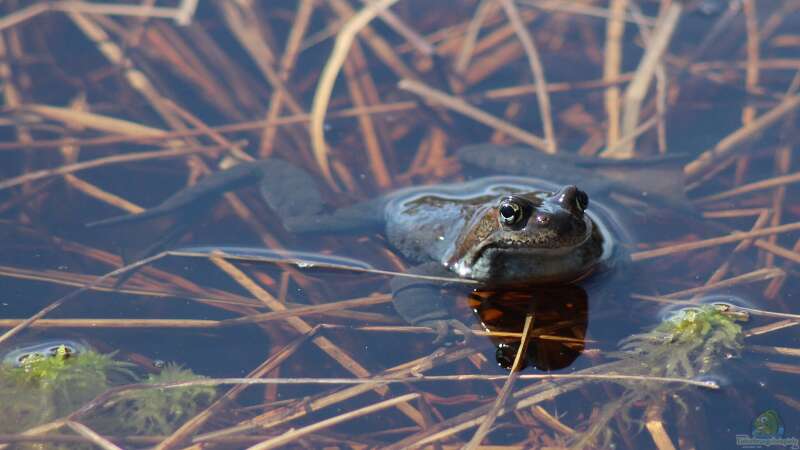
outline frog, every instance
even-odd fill
[[[258,182],[261,195],[269,208],[276,213],[285,229],[293,234],[377,231],[384,235],[389,244],[410,263],[409,274],[429,277],[396,277],[390,281],[394,308],[406,323],[435,329],[437,342],[445,341],[456,330],[467,339],[472,334],[463,323],[449,317],[441,299],[442,283],[431,281],[433,277],[468,280],[480,288],[503,289],[531,286],[572,284],[611,270],[625,258],[618,243],[631,240],[610,209],[601,202],[590,201],[590,191],[606,197],[615,194],[629,205],[648,205],[659,192],[673,192],[678,177],[655,177],[648,171],[666,159],[641,162],[606,162],[596,158],[573,160],[538,153],[532,149],[520,147],[499,147],[491,144],[464,147],[455,153],[464,166],[477,166],[485,175],[462,181],[400,189],[342,208],[330,208],[325,202],[314,177],[306,171],[278,157],[239,164],[201,179],[197,184],[179,191],[158,205],[141,213],[110,218],[87,224],[93,227],[145,220],[176,213],[191,217],[208,208],[211,200],[227,190]],[[627,166],[644,175],[637,180],[643,185],[632,187],[617,174]],[[667,193],[662,200],[682,207],[682,201]],[[643,188],[645,182],[672,185]],[[609,169],[603,175],[597,167]]]
[[[23,367],[28,361],[59,357],[64,358],[75,356],[84,353],[90,349],[87,345],[78,341],[67,339],[59,339],[55,340],[48,340],[35,343],[11,350],[2,357],[2,363],[15,367]]]

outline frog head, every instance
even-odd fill
[[[448,267],[462,277],[479,280],[489,285],[504,286],[531,284],[565,283],[577,280],[587,274],[600,259],[603,251],[603,237],[586,211],[589,205],[588,195],[573,185],[567,185],[555,192],[530,192],[504,196],[479,208],[470,220],[457,240],[452,254],[447,263]]]

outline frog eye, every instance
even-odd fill
[[[587,209],[589,202],[589,198],[587,194],[583,191],[579,190],[577,190],[576,197],[576,201],[578,208],[582,211]]]
[[[498,209],[500,221],[505,225],[512,225],[516,223],[521,219],[522,215],[522,209],[516,201],[506,199],[508,200],[503,200]]]

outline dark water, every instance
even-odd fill
[[[102,157],[168,148],[165,138],[146,144],[132,124],[177,131],[263,120],[277,94],[262,66],[287,67],[284,82],[298,108],[283,99],[278,117],[309,112],[318,76],[334,44],[325,34],[337,16],[328,5],[314,5],[296,62],[280,66],[300,4],[296,2],[219,2],[203,2],[188,28],[169,20],[87,15],[89,25],[62,12],[48,12],[2,31],[5,102],[1,127],[0,176],[6,180],[39,170]],[[440,351],[446,357],[423,375],[508,375],[495,359],[514,360],[514,338],[476,336],[466,344],[440,348],[425,329],[407,328],[387,300],[368,305],[264,322],[220,327],[179,324],[115,327],[85,325],[28,327],[0,345],[0,354],[32,343],[62,339],[82,343],[134,363],[139,374],[158,372],[156,361],[175,362],[211,378],[243,377],[319,324],[315,340],[306,340],[266,377],[317,378],[410,374],[406,364]],[[520,332],[527,312],[535,312],[538,333],[566,337],[567,341],[532,340],[523,374],[574,373],[611,362],[621,339],[653,329],[666,317],[666,303],[643,300],[635,294],[657,296],[702,286],[724,264],[727,279],[764,269],[764,278],[710,291],[727,301],[759,310],[797,313],[797,267],[752,245],[738,252],[731,243],[624,264],[578,285],[510,293],[476,293],[454,288],[443,299],[453,317],[473,328]],[[126,212],[79,188],[81,181],[147,209],[203,175],[201,163],[216,170],[225,153],[211,151],[195,156],[121,163],[76,172],[79,181],[53,176],[0,190],[0,319],[25,319],[93,278],[119,267],[118,253],[131,257],[169,229],[175,217],[97,230],[82,225]],[[693,159],[741,127],[749,107],[760,117],[783,101],[800,74],[800,13],[792,0],[754,2],[761,64],[756,86],[746,89],[747,39],[744,12],[736,12],[700,55],[695,50],[725,16],[726,1],[686,7],[664,59],[668,79],[663,151]],[[752,434],[754,420],[767,410],[776,410],[786,438],[800,438],[796,318],[767,332],[761,328],[784,319],[754,316],[743,327],[747,335],[739,358],[721,358],[711,377],[723,385],[719,390],[656,384],[651,395],[618,409],[604,428],[614,434],[597,447],[654,448],[653,434],[641,426],[649,406],[661,412],[664,431],[678,448],[737,449],[736,436]],[[388,276],[271,264],[234,263],[258,288],[250,291],[208,259],[169,256],[136,273],[121,289],[85,291],[47,315],[45,319],[184,319],[218,321],[270,311],[271,298],[299,307],[389,293]],[[320,384],[251,386],[192,435],[224,430],[220,448],[244,448],[284,432],[409,393],[422,394],[402,408],[391,406],[309,434],[288,446],[361,445],[384,447],[493,402],[503,381],[453,380],[398,384],[330,400],[329,395],[352,388]],[[352,107],[354,97],[342,74],[333,92],[326,129],[340,193],[318,178],[325,200],[337,206],[349,205],[395,188],[460,180],[484,174],[459,166],[452,156],[459,146],[491,141],[517,142],[455,112],[422,104],[370,115],[390,184],[383,186],[357,118],[335,118],[333,112]],[[543,130],[533,89],[498,99],[492,89],[531,84],[530,66],[512,31],[502,35],[507,20],[498,10],[488,16],[479,40],[487,39],[460,80],[452,68],[460,47],[453,39],[476,13],[475,1],[399,2],[391,10],[438,49],[435,57],[423,55],[379,19],[372,23],[374,35],[385,40],[410,73],[434,88],[453,94],[464,84],[462,99],[541,137]],[[762,210],[770,210],[766,226],[795,223],[800,213],[792,184],[780,195],[775,187],[717,202],[697,202],[702,197],[795,171],[798,119],[790,113],[738,149],[746,157],[690,188],[684,209],[653,202],[640,212],[616,205],[618,215],[636,241],[620,243],[629,253],[750,230]],[[550,92],[554,125],[560,153],[592,155],[603,149],[608,125],[604,103],[605,85],[586,87],[584,82],[602,80],[606,19],[585,13],[534,8],[521,1],[519,7],[537,44]],[[279,212],[265,207],[254,185],[235,191],[247,213],[228,200],[218,200],[190,219],[185,232],[170,248],[209,246],[279,248],[352,258],[384,270],[401,271],[408,266],[379,233],[294,235],[282,229]],[[500,417],[484,443],[523,447],[566,446],[599,422],[605,407],[644,385],[592,382],[531,407]],[[262,125],[175,138],[188,147],[234,146],[256,158],[271,153],[317,174],[305,116],[279,127],[269,146]],[[384,104],[419,100],[396,86],[399,78],[367,39],[359,39],[351,73]],[[61,119],[19,104],[67,107],[128,121],[127,128],[76,118]],[[643,53],[638,27],[628,22],[622,40],[622,74],[635,71]],[[124,56],[126,62],[111,61],[87,35],[97,26]],[[658,133],[652,127],[636,140],[638,156],[659,155]],[[639,123],[655,115],[656,89],[651,85]],[[791,250],[798,238],[797,231],[779,234],[774,244]],[[445,443],[463,446],[473,435],[475,427],[451,435]],[[643,15],[657,17],[659,2],[637,2]],[[263,414],[262,427],[231,428]],[[136,90],[129,77],[146,77],[149,88]],[[536,385],[536,380],[517,380],[514,392]],[[733,219],[710,215],[711,211],[736,211]],[[4,15],[28,3],[8,2]],[[36,141],[77,140],[36,147]],[[297,419],[278,420],[281,414],[297,414]],[[591,3],[602,12],[606,2]]]

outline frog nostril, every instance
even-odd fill
[[[537,214],[536,217],[536,222],[541,225],[547,225],[551,222],[551,218],[549,215],[541,214]]]

